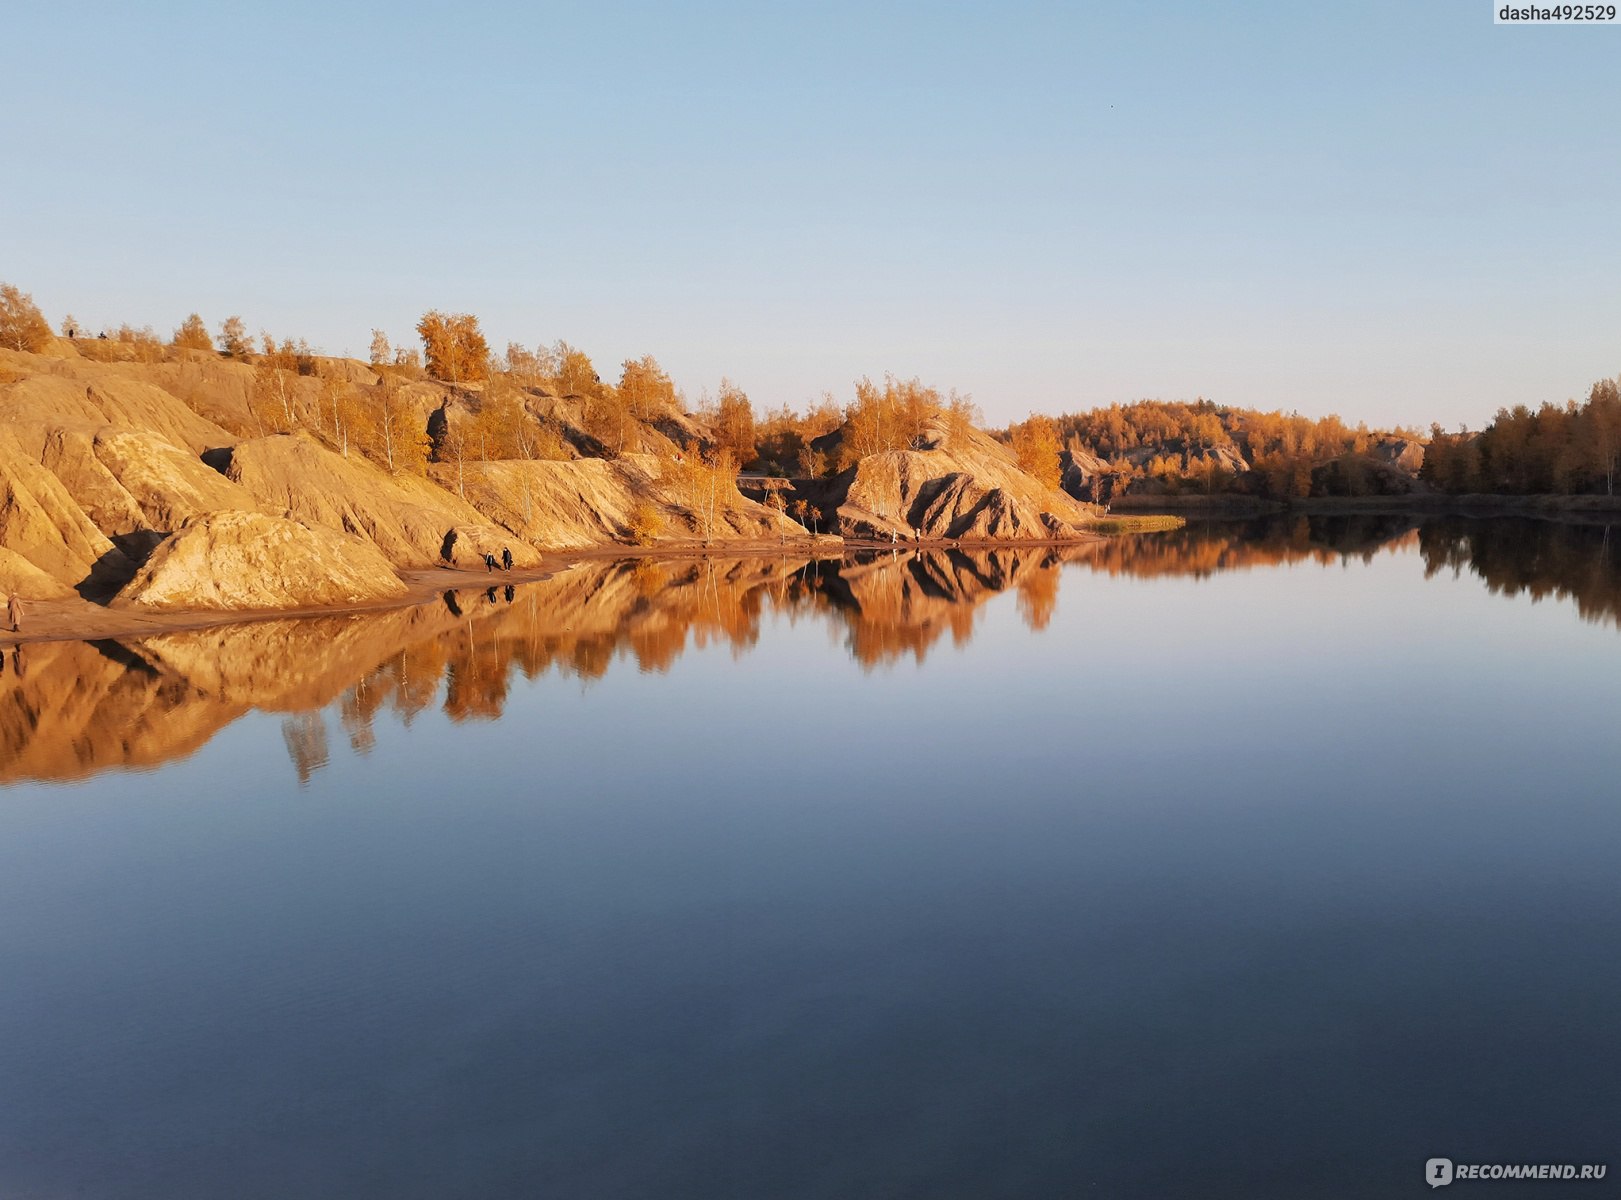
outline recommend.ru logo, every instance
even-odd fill
[[[1597,1181],[1605,1178],[1608,1164],[1558,1164],[1544,1163],[1484,1164],[1480,1163],[1456,1164],[1450,1159],[1437,1157],[1427,1160],[1424,1169],[1425,1181],[1432,1189],[1466,1180],[1518,1180]]]

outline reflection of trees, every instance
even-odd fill
[[[283,719],[281,727],[284,741],[301,786],[307,784],[315,771],[326,765],[329,757],[326,728],[321,710],[311,710],[291,715]]]
[[[1467,568],[1482,579],[1490,592],[1512,597],[1524,593],[1536,600],[1551,596],[1572,601],[1583,620],[1621,626],[1621,539],[1609,525],[1578,525],[1502,519],[1481,520],[1449,519],[1427,523],[1420,531],[1420,547],[1429,575],[1450,568],[1455,574]]]
[[[413,713],[431,701],[443,683],[443,711],[456,721],[498,718],[503,710],[514,670],[529,680],[551,672],[590,681],[603,677],[618,659],[629,657],[644,671],[667,671],[689,645],[729,644],[740,651],[755,644],[764,607],[804,560],[697,560],[674,562],[587,563],[545,580],[500,592],[493,603],[484,592],[449,598],[435,609],[446,618],[438,632],[382,663],[353,686],[342,700],[351,742],[370,740],[369,724],[375,714],[410,698]]]
[[[1028,627],[1033,631],[1041,631],[1047,627],[1056,608],[1059,573],[1055,568],[1028,572],[1018,583],[1019,599],[1019,610]]]
[[[1348,514],[1316,515],[1294,514],[1255,521],[1198,522],[1172,532],[1116,538],[1098,546],[1085,560],[1092,569],[1110,574],[1138,577],[1207,577],[1221,572],[1267,567],[1305,561],[1333,564],[1352,556],[1366,561],[1397,544],[1410,541],[1417,521],[1411,516],[1395,514]]]
[[[355,753],[369,753],[377,743],[376,722],[384,713],[406,724],[436,703],[452,721],[494,719],[504,710],[515,671],[528,680],[550,673],[592,681],[627,659],[644,672],[666,672],[688,648],[725,645],[740,655],[757,643],[766,614],[825,620],[844,632],[851,651],[866,666],[923,655],[944,635],[961,644],[971,636],[978,604],[990,595],[1016,588],[1027,620],[1038,627],[1049,618],[1056,599],[1058,559],[1047,551],[1023,549],[976,554],[961,552],[868,556],[841,563],[798,558],[650,560],[586,563],[494,597],[474,589],[387,613],[279,620],[168,634],[122,644],[58,644],[30,648],[36,667],[23,678],[8,670],[0,681],[0,779],[79,777],[112,767],[151,764],[190,754],[226,725],[252,709],[285,714],[283,735],[294,770],[305,781],[327,761],[329,730],[320,710],[334,705],[341,734]]]
[[[302,780],[327,761],[329,731],[319,711],[332,705],[351,750],[366,754],[377,744],[376,723],[384,714],[405,724],[436,704],[453,721],[494,719],[506,705],[515,672],[530,680],[550,673],[590,682],[628,661],[644,672],[667,672],[688,648],[725,645],[740,655],[757,643],[765,616],[825,622],[865,668],[924,657],[944,640],[965,644],[987,599],[1011,592],[1028,627],[1045,629],[1057,608],[1060,569],[1071,560],[1096,571],[1141,576],[1193,576],[1299,561],[1332,563],[1394,545],[1417,545],[1430,571],[1469,568],[1495,592],[1570,597],[1585,618],[1621,623],[1621,553],[1607,528],[1506,520],[1472,521],[1377,516],[1293,517],[1256,523],[1208,523],[1173,532],[1069,547],[871,552],[838,561],[796,558],[652,560],[585,563],[494,598],[479,590],[392,612],[273,621],[170,634],[124,643],[57,643],[29,647],[29,671],[0,674],[0,780],[77,778],[112,768],[152,765],[189,755],[237,717],[254,709],[287,715],[283,731],[291,761]]]

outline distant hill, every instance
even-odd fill
[[[1334,416],[1319,419],[1219,405],[1201,399],[1190,404],[1143,401],[1059,416],[1053,420],[1066,445],[1063,485],[1074,496],[1102,504],[1126,495],[1173,497],[1188,494],[1229,494],[1276,500],[1326,496],[1402,495],[1426,489],[1419,478],[1425,455],[1425,441],[1410,430],[1369,430],[1364,424],[1352,428]]]

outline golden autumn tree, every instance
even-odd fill
[[[649,421],[674,407],[676,402],[673,382],[653,356],[648,355],[636,360],[626,360],[622,365],[622,372],[618,390],[628,415],[638,421]]]
[[[232,315],[222,323],[218,342],[221,352],[234,359],[245,359],[252,356],[253,349],[253,341],[244,322],[240,316]]]
[[[278,344],[268,332],[262,334],[261,354],[255,368],[250,407],[257,421],[277,432],[288,432],[297,426],[295,407],[298,396],[298,351],[289,337]]]
[[[201,316],[196,313],[191,313],[173,335],[172,344],[176,349],[189,349],[205,351],[213,351],[213,341]]]
[[[1058,488],[1060,480],[1060,461],[1061,443],[1057,426],[1053,420],[1045,416],[1034,416],[1026,421],[1012,427],[1010,443],[1020,468],[1048,487]]]
[[[517,342],[509,342],[506,351],[506,372],[517,386],[525,389],[539,387],[549,376],[546,363],[547,353],[544,349],[531,350]]]
[[[616,388],[599,384],[582,404],[582,421],[585,429],[601,446],[605,456],[616,457],[623,452],[632,421],[629,411]]]
[[[980,414],[977,406],[969,395],[962,395],[953,390],[948,397],[944,412],[946,420],[948,439],[954,444],[966,443],[980,419]]]
[[[712,420],[715,438],[718,444],[730,451],[740,464],[750,463],[757,457],[754,414],[748,396],[728,379],[722,378]]]
[[[414,407],[405,400],[398,385],[386,375],[374,390],[371,417],[371,456],[392,473],[425,474],[430,444],[424,423],[420,421]]]
[[[942,400],[937,390],[924,386],[918,379],[902,380],[887,374],[881,388],[869,378],[863,378],[856,386],[856,399],[845,411],[844,437],[840,452],[839,469],[845,469],[871,454],[910,448],[919,442],[927,430],[929,423],[942,412]]]
[[[707,543],[721,527],[725,516],[740,497],[736,487],[738,464],[728,447],[717,447],[706,454],[695,444],[689,443],[675,460],[665,466],[661,481],[690,512],[695,532]]]
[[[30,296],[11,284],[0,285],[0,347],[18,351],[36,353],[46,348],[53,338],[48,323]]]
[[[416,328],[423,342],[427,369],[430,375],[456,384],[484,380],[488,373],[489,348],[476,317],[470,314],[447,314],[434,309],[423,315]]]
[[[352,445],[364,448],[374,441],[376,431],[374,422],[357,386],[347,380],[336,366],[322,362],[317,371],[319,382],[317,406],[319,428],[324,435],[329,435],[333,445],[346,457]]]
[[[560,397],[589,397],[601,386],[600,377],[588,355],[563,341],[558,341],[547,357],[553,373],[553,386]]]
[[[852,466],[870,455],[900,448],[904,443],[899,416],[890,396],[866,377],[857,383],[855,401],[846,408],[839,462],[840,470]]]
[[[560,343],[558,358],[560,370],[572,377],[559,383],[559,387],[586,387],[584,394],[574,391],[566,394],[583,395],[582,415],[587,431],[601,443],[610,455],[617,456],[632,448],[629,442],[639,423],[652,420],[675,405],[674,384],[652,356],[623,362],[619,387],[604,386],[591,372],[592,382],[586,384],[584,376],[590,365],[588,359]]]
[[[534,457],[524,451],[536,439],[525,429],[533,421],[523,406],[521,392],[508,375],[492,371],[470,431],[471,450],[482,461],[513,459]]]

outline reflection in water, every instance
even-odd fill
[[[1060,569],[1067,563],[1117,576],[1194,577],[1301,562],[1331,563],[1417,547],[1428,573],[1468,568],[1494,592],[1571,598],[1584,619],[1621,624],[1621,556],[1608,526],[1360,514],[1194,525],[1175,532],[1073,547],[867,553],[836,562],[799,558],[585,563],[533,584],[443,594],[439,601],[385,613],[307,618],[180,632],[128,642],[39,644],[12,655],[0,680],[0,781],[76,779],[114,768],[144,768],[189,755],[250,709],[286,714],[282,736],[301,783],[329,761],[328,728],[320,710],[333,705],[350,749],[364,755],[376,744],[373,722],[384,712],[406,723],[436,702],[456,722],[500,717],[515,669],[529,680],[550,672],[592,681],[627,658],[645,672],[665,672],[687,648],[726,644],[740,654],[756,644],[765,613],[818,617],[839,631],[850,655],[868,670],[909,658],[920,662],[943,639],[965,644],[984,601],[1010,590],[1029,629],[1044,630],[1056,609]]]
[[[314,772],[326,764],[329,758],[326,727],[321,710],[310,710],[289,716],[282,721],[282,732],[289,756],[297,772],[300,786],[307,784]]]
[[[1523,592],[1538,600],[1548,597],[1572,600],[1583,620],[1621,626],[1621,543],[1610,525],[1535,524],[1527,522],[1450,520],[1428,523],[1419,530],[1420,546],[1429,574],[1449,569],[1456,574],[1466,569],[1483,580],[1490,592],[1512,597]]]
[[[1205,577],[1227,571],[1263,568],[1302,562],[1333,564],[1352,557],[1369,562],[1376,554],[1411,545],[1420,519],[1411,515],[1391,514],[1304,515],[1299,514],[1253,521],[1204,522],[1163,534],[1115,539],[1096,548],[1088,560],[1094,568],[1112,574],[1146,578],[1165,577]]]

